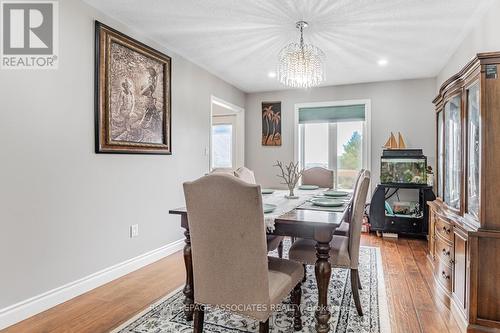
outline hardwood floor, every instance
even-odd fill
[[[92,333],[107,332],[117,326],[154,302],[183,284],[185,272],[181,252],[179,252],[78,297],[39,314],[9,328],[0,331],[0,333],[31,333],[64,332]],[[396,240],[381,239],[373,235],[363,235],[362,240],[363,245],[380,247],[381,251],[388,299],[392,333],[426,332],[457,333],[459,329],[436,286],[432,276],[431,267],[426,257],[427,242],[423,240],[400,238]]]

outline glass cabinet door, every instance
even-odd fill
[[[480,129],[479,84],[477,83],[467,89],[467,152],[468,156],[467,161],[468,168],[467,177],[467,208],[466,212],[478,219],[479,218],[480,190],[480,135],[481,137]]]
[[[446,102],[444,109],[445,133],[444,178],[444,201],[449,207],[460,210],[461,184],[461,110],[461,100],[460,96],[455,96]]]
[[[439,111],[437,115],[437,156],[438,154],[437,163],[437,196],[442,198],[443,196],[444,173],[443,166],[444,159],[443,140],[443,133],[444,115],[444,111]]]

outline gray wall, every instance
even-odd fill
[[[279,180],[276,176],[277,170],[273,166],[277,160],[286,161],[292,161],[294,157],[294,105],[298,103],[333,101],[359,99],[371,99],[371,168],[373,176],[373,182],[378,183],[380,169],[379,160],[383,146],[391,131],[395,132],[400,131],[404,136],[409,147],[422,148],[428,157],[428,162],[433,166],[434,160],[435,123],[432,100],[435,96],[435,79],[412,80],[396,81],[315,88],[307,90],[293,90],[248,94],[246,101],[246,163],[249,168],[255,171],[257,181],[266,186],[279,186]],[[261,105],[262,101],[282,101],[282,147],[262,147],[261,142]]]
[[[498,18],[500,11],[500,1],[495,0],[484,16],[465,38],[455,52],[448,61],[437,77],[437,89],[446,80],[451,76],[456,73],[472,59],[477,53],[484,52],[491,52],[500,51],[500,39],[498,34],[500,30],[500,21]]]
[[[124,27],[77,0],[59,1],[60,13],[60,63],[58,71],[0,71],[0,139],[2,143],[0,169],[0,309],[162,246],[182,238],[179,218],[168,214],[168,209],[183,205],[182,182],[204,175],[208,168],[208,158],[205,154],[209,136],[210,94],[214,95],[237,105],[244,106],[245,94],[197,66]],[[173,156],[122,155],[98,155],[94,153],[94,52],[94,17],[172,56],[172,130]],[[129,225],[139,223],[140,236],[133,239],[129,239]]]

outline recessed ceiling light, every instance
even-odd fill
[[[276,72],[271,71],[271,72],[268,73],[268,77],[271,78],[275,78],[276,76]]]
[[[386,66],[388,64],[388,60],[386,59],[379,59],[381,60],[377,60],[379,61],[377,62],[379,66]]]

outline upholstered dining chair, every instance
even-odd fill
[[[279,258],[283,258],[283,243],[284,237],[275,235],[267,235],[266,237],[267,243],[267,247],[269,252],[277,250]],[[253,171],[245,167],[241,167],[234,171],[234,176],[248,183],[252,184],[256,184],[255,176]]]
[[[363,315],[359,294],[361,287],[358,268],[359,264],[360,243],[362,222],[364,211],[370,180],[370,172],[365,170],[360,178],[357,190],[354,195],[353,212],[350,229],[348,237],[344,236],[334,235],[330,245],[330,258],[329,260],[333,267],[350,269],[350,273],[351,287],[354,301],[359,315]],[[291,245],[289,252],[289,259],[308,265],[314,265],[316,262],[316,257],[315,242],[307,239],[300,239]]]
[[[253,171],[245,167],[241,167],[234,171],[234,175],[247,183],[256,184],[256,181],[255,176]]]
[[[359,182],[360,179],[362,174],[364,173],[365,169],[361,169],[358,173],[356,177],[352,193],[353,197],[349,207],[348,210],[347,214],[345,218],[342,222],[341,224],[334,232],[335,235],[348,236],[349,228],[349,223],[352,218],[353,211],[352,207],[354,199],[354,194],[356,193]]]
[[[332,188],[334,179],[334,171],[320,167],[313,167],[303,171],[302,176],[302,185],[315,185],[324,188]]]
[[[215,168],[212,170],[207,174],[204,175],[213,174],[221,174],[234,175],[234,170],[230,168]]]
[[[211,174],[192,182],[183,183],[191,241],[194,284],[194,332],[203,332],[204,306],[219,307],[260,321],[260,333],[269,331],[269,318],[274,307],[282,302],[285,297],[292,291],[292,299],[295,306],[294,319],[294,330],[300,330],[302,325],[300,317],[301,280],[304,273],[302,265],[296,262],[277,258],[267,257],[266,234],[260,186],[243,182],[235,177],[219,174]]]

